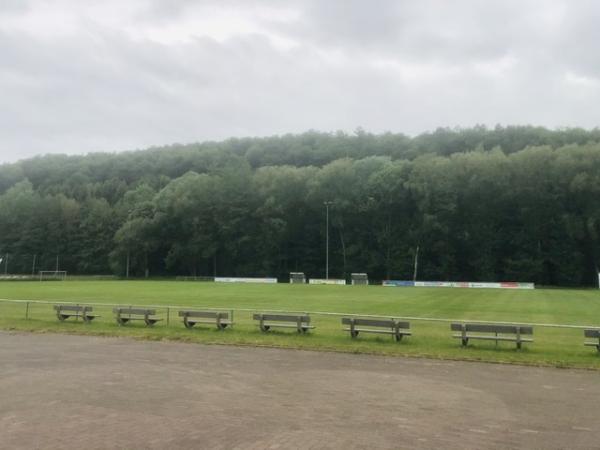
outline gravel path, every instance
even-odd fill
[[[0,449],[56,448],[65,449],[123,448],[301,449],[484,449],[488,448],[567,449],[600,449],[600,372],[558,369],[302,351],[160,342],[142,342],[125,339],[47,334],[0,333]]]

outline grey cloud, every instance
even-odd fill
[[[506,3],[478,2],[474,1],[460,2],[423,1],[419,2],[403,2],[385,0],[374,3],[355,0],[349,1],[310,2],[310,6],[304,10],[304,20],[292,27],[281,28],[293,32],[297,38],[313,39],[316,44],[327,47],[344,47],[384,56],[400,56],[413,59],[469,59],[473,57],[497,57],[503,54],[510,36],[507,24],[514,9]]]
[[[138,12],[135,16],[135,19],[150,22],[166,22],[180,19],[191,6],[202,4],[194,1],[195,0],[174,0],[170,1],[158,0],[148,0],[143,4]]]
[[[328,130],[353,130],[359,126],[371,131],[395,131],[413,134],[440,126],[528,123],[550,126],[597,126],[600,119],[596,106],[600,100],[600,87],[592,80],[598,76],[598,31],[595,26],[600,9],[590,2],[552,3],[563,16],[541,18],[540,2],[391,2],[319,2],[315,1],[265,2],[230,1],[224,3],[256,21],[257,33],[233,32],[230,38],[218,40],[200,32],[187,40],[174,43],[135,37],[99,18],[86,19],[78,35],[38,35],[33,29],[0,29],[0,162],[50,152],[115,151],[163,144],[227,138],[231,136],[275,134],[313,129]],[[224,2],[168,2],[157,1],[135,8],[134,16],[145,14],[144,23],[159,26],[201,13],[203,18]],[[254,11],[259,7],[273,10],[294,9],[288,20]],[[282,48],[272,37],[288,38],[295,45]],[[576,77],[572,82],[564,78],[571,71]]]
[[[26,0],[3,0],[0,4],[0,13],[7,13],[22,12],[28,9],[30,5],[30,1]]]

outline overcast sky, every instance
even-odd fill
[[[154,145],[221,139],[233,136],[262,136],[315,129],[325,131],[365,129],[374,132],[392,131],[415,134],[441,126],[471,126],[477,124],[531,124],[552,127],[597,127],[600,123],[600,2],[577,0],[560,1],[334,0],[0,0],[0,163],[44,153],[76,153],[129,150]]]

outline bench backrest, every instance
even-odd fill
[[[585,329],[584,332],[584,336],[587,338],[600,338],[600,329]]]
[[[253,316],[254,320],[264,320],[269,321],[292,322],[296,322],[300,321],[302,323],[310,323],[310,315],[296,315],[274,314],[254,314]]]
[[[515,334],[519,331],[520,334],[533,335],[533,327],[530,326],[499,324],[487,324],[469,323],[461,324],[463,323],[451,323],[451,331],[462,331],[463,324],[467,332],[487,332],[492,333]]]
[[[180,318],[181,317],[188,317],[211,318],[216,318],[218,317],[222,319],[229,319],[229,312],[202,311],[190,310],[180,310],[178,314]]]
[[[155,315],[155,310],[151,309],[131,308],[115,308],[114,307],[113,312],[118,314],[135,315]]]
[[[57,311],[71,311],[78,312],[87,311],[91,311],[94,309],[93,308],[89,306],[73,305],[54,305],[54,309]]]
[[[342,318],[342,325],[349,325],[354,321],[354,325],[363,326],[381,327],[390,328],[394,328],[398,325],[398,328],[406,329],[410,329],[410,323],[406,321],[397,321],[393,319],[378,319],[356,318]]]

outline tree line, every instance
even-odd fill
[[[600,130],[554,130],[532,127],[477,127],[469,129],[442,129],[412,138],[401,134],[371,134],[359,129],[353,134],[311,132],[267,138],[232,139],[221,142],[171,146],[124,153],[77,156],[49,155],[0,166],[0,255],[10,254],[10,273],[31,273],[33,260],[39,270],[53,270],[58,256],[60,269],[79,274],[159,275],[276,276],[284,279],[290,271],[302,271],[313,277],[325,276],[325,202],[329,202],[330,277],[347,277],[352,272],[367,272],[372,279],[412,279],[415,253],[419,246],[419,280],[532,281],[538,284],[580,286],[596,284],[600,259]]]

